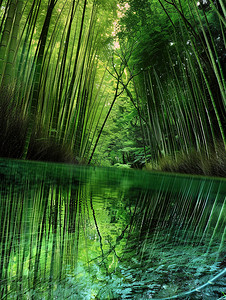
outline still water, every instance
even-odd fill
[[[67,165],[0,159],[0,284],[1,290],[0,299],[165,299],[225,299],[226,291],[226,180],[222,179],[163,174],[129,170],[80,167]]]

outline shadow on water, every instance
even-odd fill
[[[218,299],[224,296],[226,284],[225,280],[226,256],[225,238],[226,232],[226,206],[225,202],[226,184],[225,179],[204,178],[141,172],[137,171],[76,167],[56,164],[25,162],[1,159],[0,164],[0,218],[1,222],[0,233],[0,273],[1,299],[162,299],[168,297],[186,299]]]

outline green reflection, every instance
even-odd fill
[[[225,227],[226,221],[225,180],[221,179],[178,176],[122,170],[86,168],[44,163],[31,163],[18,161],[0,160],[1,219],[0,242],[1,264],[0,269],[1,291],[1,299],[141,299],[170,297],[189,291],[190,295],[182,295],[182,299],[193,296],[189,299],[207,299],[207,294],[215,300],[224,294],[225,278],[223,273],[225,266]],[[198,293],[192,290],[203,285],[216,276],[222,274],[213,284],[207,284]]]

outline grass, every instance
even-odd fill
[[[79,163],[78,162],[73,156],[73,154],[71,150],[65,145],[61,145],[55,141],[54,140],[53,138],[40,138],[36,135],[33,135],[30,142],[26,160],[27,159],[32,160],[47,161],[52,162],[75,163]]]
[[[27,130],[28,120],[26,116],[23,116],[21,110],[17,107],[13,106],[12,102],[13,94],[6,90],[1,90],[0,95],[1,95],[0,102],[0,157],[6,157],[19,158],[22,156]]]
[[[27,136],[27,130],[29,122],[29,117],[23,113],[22,109],[18,106],[14,106],[15,100],[13,96],[13,93],[7,90],[0,91],[1,98],[0,99],[0,157],[5,157],[12,158],[21,159],[23,155],[25,143]],[[40,130],[34,129],[32,133],[26,158],[26,159],[31,160],[50,161],[54,162],[75,163],[77,162],[72,153],[67,145],[58,143],[51,137],[49,137],[42,127]]]
[[[145,166],[147,170],[155,170],[180,173],[189,174],[201,175],[212,176],[226,177],[226,152],[224,146],[222,142],[218,142],[216,150],[212,149],[208,157],[204,150],[198,151],[194,149],[191,149],[188,154],[181,152],[177,153],[176,157],[170,156],[166,156],[160,159],[157,163],[153,164],[154,163],[149,163]]]

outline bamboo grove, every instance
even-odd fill
[[[109,132],[109,116],[115,108],[120,97],[129,99],[134,118],[139,119],[138,133],[142,138],[141,144],[134,147],[141,147],[145,164],[158,162],[162,158],[170,156],[177,161],[181,155],[189,156],[194,151],[206,159],[211,159],[214,152],[215,159],[220,160],[220,152],[225,152],[225,72],[225,24],[226,9],[223,1],[204,0],[200,1],[164,0],[93,1],[79,0],[62,1],[58,0],[34,0],[30,1],[14,0],[1,0],[1,23],[0,27],[1,39],[0,50],[1,118],[6,120],[1,122],[1,138],[5,145],[1,149],[1,156],[10,156],[10,148],[17,149],[16,158],[44,159],[44,154],[50,140],[60,147],[70,150],[76,162],[91,163],[94,155],[98,152],[98,144],[101,139],[103,131]],[[21,144],[13,143],[12,128],[18,127]],[[129,161],[123,155],[123,164]],[[134,130],[131,125],[128,130]],[[126,119],[124,125],[129,124]],[[105,149],[111,147],[106,144]]]
[[[10,1],[1,1],[1,8],[2,12],[1,23],[0,72],[2,97],[10,108],[11,115],[13,110],[19,111],[22,119],[28,118],[23,149],[18,155],[24,158],[28,158],[31,151],[32,140],[42,139],[47,140],[51,137],[57,144],[66,145],[73,153],[74,157],[85,160],[88,155],[102,110],[104,104],[102,87],[103,74],[97,70],[103,68],[103,63],[99,59],[100,51],[107,39],[102,33],[104,28],[108,32],[110,21],[114,12],[110,10],[107,4],[100,4],[96,1],[60,1],[56,0],[46,1],[37,0],[31,1]],[[110,13],[104,17],[103,13],[104,9],[108,9]],[[36,155],[42,157],[43,148]]]
[[[143,128],[144,144],[150,149],[153,160],[172,155],[176,161],[180,155],[189,156],[192,150],[209,159],[214,151],[217,157],[220,151],[225,152],[225,89],[225,77],[226,73],[225,66],[225,6],[223,1],[154,1],[137,1],[131,0],[123,18],[119,34],[122,40],[126,37],[136,45],[133,55],[128,64],[130,74],[142,70],[139,76],[135,77],[130,98],[137,104],[136,108]]]

